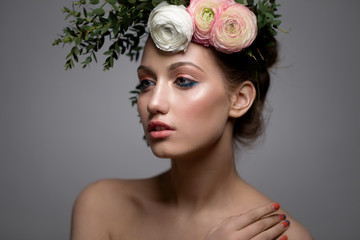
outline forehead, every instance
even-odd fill
[[[215,61],[214,57],[211,52],[211,50],[203,46],[194,43],[190,43],[187,50],[184,52],[175,53],[177,54],[162,51],[158,49],[150,38],[149,38],[146,43],[141,61],[141,65],[144,65],[153,69],[161,68],[165,68],[169,66],[178,62],[188,62],[192,63],[207,72],[212,73],[215,71],[221,72]]]

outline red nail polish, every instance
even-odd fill
[[[276,203],[272,205],[272,207],[274,210],[278,210],[280,207],[281,206],[277,203]]]
[[[282,220],[282,221],[286,219],[286,215],[284,214],[279,214],[280,220]]]
[[[285,235],[278,240],[287,240],[289,238]]]
[[[286,228],[290,225],[290,221],[289,220],[285,220],[287,221],[284,221],[281,223],[284,228]]]

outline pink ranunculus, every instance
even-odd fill
[[[221,12],[216,22],[214,22],[211,33],[210,44],[216,48],[219,51],[227,53],[238,52],[247,47],[250,46],[255,39],[257,34],[257,20],[256,16],[250,9],[245,6],[241,4],[236,3],[228,6]]]
[[[213,24],[216,20],[221,11],[221,9],[228,5],[235,3],[233,0],[191,0],[187,10],[192,17],[194,25],[194,33],[192,41],[201,44],[205,46],[210,46],[210,35]]]

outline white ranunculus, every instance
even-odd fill
[[[191,41],[193,34],[193,24],[192,19],[190,15],[186,10],[184,6],[171,5],[164,1],[154,8],[150,14],[148,21],[148,27],[153,41],[158,48],[164,51],[171,52],[175,53],[181,51],[185,51],[188,45]]]

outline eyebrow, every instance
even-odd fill
[[[183,66],[189,65],[194,67],[198,69],[203,72],[204,72],[204,70],[195,64],[191,62],[178,62],[171,64],[168,68],[168,70],[171,71]],[[152,75],[155,75],[154,71],[150,68],[144,65],[140,65],[137,69],[137,71],[143,71],[147,72]]]
[[[142,65],[140,65],[137,69],[137,71],[141,71],[141,70],[149,73],[149,74],[154,76],[155,75],[154,71],[150,68],[146,66]]]
[[[195,64],[191,62],[176,62],[178,63],[171,64],[168,68],[171,72],[171,70],[175,70],[177,68],[188,65],[192,66],[198,69],[203,72],[204,72],[204,70]]]

